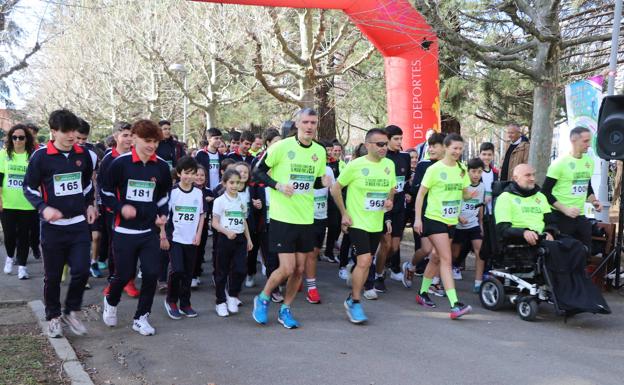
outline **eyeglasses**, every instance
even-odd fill
[[[388,144],[387,140],[382,142],[366,142],[369,143],[374,143],[377,147],[382,148],[387,146]]]
[[[25,136],[21,136],[13,135],[12,138],[14,141],[24,141],[26,137]]]

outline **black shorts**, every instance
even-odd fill
[[[294,252],[304,253],[311,252],[314,247],[315,241],[313,224],[291,224],[271,219],[269,229],[269,251],[277,253],[296,253]]]
[[[102,232],[105,225],[104,218],[104,213],[100,212],[100,214],[92,224],[89,224],[89,231],[92,232]]]
[[[389,212],[387,217],[384,218],[383,234],[385,234],[387,230],[385,220],[390,219],[391,221],[392,228],[391,237],[402,237],[404,230],[406,221],[406,217],[405,208],[400,210],[394,210]]]
[[[453,239],[453,243],[457,243],[462,244],[475,240],[479,240],[483,239],[480,226],[476,226],[468,229],[462,229],[456,228]]]
[[[454,236],[455,226],[448,225],[442,222],[430,219],[426,217],[423,217],[423,236],[427,236],[427,237],[431,235],[444,233],[448,234],[449,238],[453,238]]]
[[[325,219],[320,220],[315,218],[313,226],[314,236],[314,247],[320,249],[322,248],[327,228],[328,221]]]
[[[381,232],[376,232],[372,233],[365,231],[361,229],[353,228],[349,228],[348,232],[351,243],[351,247],[353,250],[353,255],[356,257],[365,254],[369,253],[372,255],[374,255],[379,245],[382,234]]]

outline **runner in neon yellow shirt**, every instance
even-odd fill
[[[312,140],[316,137],[318,122],[317,111],[307,108],[298,112],[295,121],[297,129],[296,135],[282,140],[271,146],[259,162],[255,170],[254,177],[255,181],[270,187],[270,198],[269,215],[270,219],[269,236],[269,248],[278,254],[279,268],[270,275],[262,292],[254,298],[253,319],[260,324],[266,324],[268,320],[268,307],[271,294],[278,285],[288,279],[284,302],[279,312],[278,321],[286,328],[298,328],[299,324],[292,315],[290,309],[302,280],[302,274],[307,256],[314,248],[313,226],[314,218],[314,189],[328,186],[330,182],[326,175],[326,150]]]
[[[4,242],[7,254],[4,269],[4,274],[11,274],[15,261],[18,265],[18,279],[29,279],[26,266],[29,247],[30,230],[38,220],[37,212],[24,196],[23,183],[28,164],[28,159],[35,149],[34,138],[25,125],[17,124],[10,129],[7,136],[6,150],[0,151],[0,203],[1,219],[4,235]]]
[[[365,283],[370,286],[364,289],[371,290],[374,279],[374,268],[372,264],[372,256],[377,249],[382,234],[384,218],[384,213],[392,209],[396,180],[394,163],[385,157],[388,150],[388,135],[383,129],[371,129],[366,135],[365,142],[368,153],[365,157],[360,157],[348,163],[331,189],[332,196],[342,215],[342,228],[344,232],[348,232],[352,246],[355,250],[355,266],[352,273],[352,292],[344,303],[350,321],[354,323],[365,323],[367,319],[360,302],[362,289]],[[342,188],[349,186],[346,209],[342,194]],[[387,230],[392,231],[389,225]]]
[[[585,202],[590,202],[596,211],[600,212],[602,208],[600,201],[595,197],[591,182],[594,166],[594,160],[586,154],[591,144],[592,135],[590,130],[584,127],[576,127],[570,131],[570,139],[572,147],[571,154],[562,157],[553,162],[548,169],[542,191],[547,198],[554,211],[560,232],[580,240],[590,251],[592,238],[591,231],[592,226],[590,222],[585,216]]]
[[[470,182],[466,168],[459,162],[464,146],[463,138],[457,134],[450,134],[444,139],[445,157],[427,169],[424,176],[416,198],[415,211],[414,230],[419,234],[428,237],[436,251],[437,257],[431,259],[425,271],[420,292],[416,297],[417,302],[426,307],[435,307],[435,303],[428,297],[428,290],[439,264],[440,275],[451,307],[450,319],[456,319],[471,311],[471,306],[460,303],[458,299],[452,274],[451,240],[455,226],[458,222],[461,200],[471,198],[468,189]],[[421,217],[423,202],[427,195],[427,205],[424,218]]]

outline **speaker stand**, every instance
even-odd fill
[[[621,267],[621,255],[623,246],[624,228],[624,172],[621,173],[620,196],[619,207],[618,226],[616,243],[614,248],[609,255],[607,255],[591,275],[592,278],[602,270],[602,269],[607,267],[609,262],[613,260],[615,267],[615,277],[611,286],[617,290],[623,287],[620,281]]]

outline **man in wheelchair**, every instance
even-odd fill
[[[588,251],[580,241],[559,234],[556,217],[553,213],[545,195],[541,193],[535,182],[535,169],[527,164],[520,164],[514,168],[511,182],[505,185],[499,196],[495,188],[494,214],[496,238],[500,246],[498,256],[492,263],[491,278],[484,282],[480,294],[481,303],[488,309],[495,310],[501,308],[507,298],[514,303],[521,318],[527,320],[535,319],[540,301],[553,303],[557,313],[567,317],[581,312],[602,313],[610,313],[609,308],[597,287],[591,281],[584,270]],[[523,263],[508,263],[520,254]],[[528,270],[523,269],[530,265]]]

